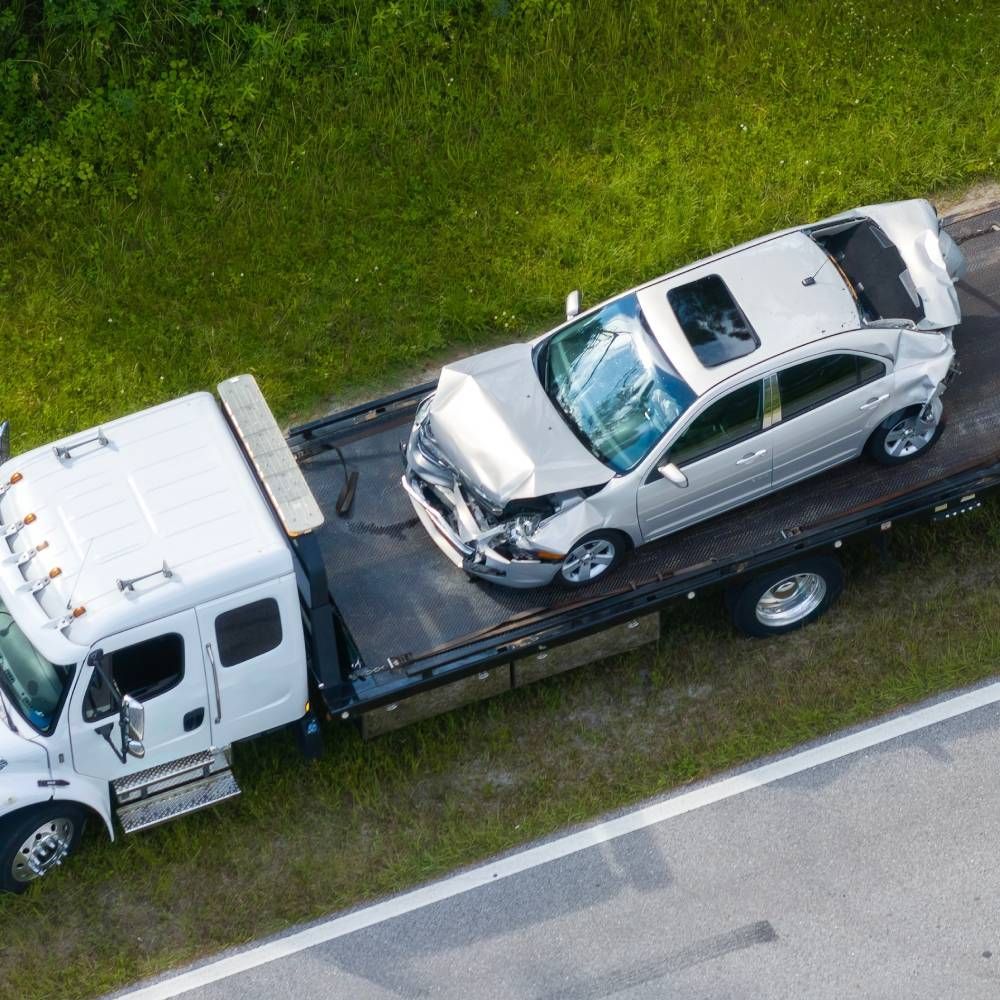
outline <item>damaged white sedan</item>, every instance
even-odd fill
[[[423,526],[444,553],[469,574],[510,587],[587,584],[609,571],[634,548],[867,453],[875,461],[890,464],[916,459],[935,443],[942,429],[942,394],[955,370],[952,330],[961,318],[955,283],[964,272],[964,260],[927,201],[915,200],[861,208],[818,223],[764,237],[666,275],[580,314],[576,292],[567,299],[567,323],[530,343],[509,345],[444,367],[435,393],[421,403],[408,441],[403,485]]]

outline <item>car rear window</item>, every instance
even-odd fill
[[[699,361],[706,367],[714,367],[752,353],[761,344],[749,321],[734,299],[720,275],[708,275],[693,282],[668,290],[667,297],[687,340]]]

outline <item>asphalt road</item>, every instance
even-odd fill
[[[1000,992],[1000,867],[996,862],[1000,799],[996,769],[1000,742],[1000,706],[993,704],[719,801],[302,951],[183,994],[193,1000],[350,998],[356,1000],[429,997],[462,1000],[556,1000],[722,998],[996,998]]]

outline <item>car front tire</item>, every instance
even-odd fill
[[[564,586],[572,588],[582,587],[603,577],[621,563],[630,547],[625,535],[611,531],[599,531],[586,536],[575,543],[560,564],[557,580]]]

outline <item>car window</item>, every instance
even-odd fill
[[[184,642],[179,634],[172,633],[152,638],[104,655],[102,665],[104,673],[111,677],[121,695],[129,694],[141,701],[147,701],[173,688],[182,679],[184,671]],[[86,721],[93,721],[109,716],[117,710],[117,703],[99,671],[94,670],[83,701],[83,716]]]
[[[763,383],[758,381],[733,391],[710,405],[695,418],[670,449],[668,460],[679,466],[690,463],[711,453],[747,438],[761,430],[763,409],[762,403]]]
[[[882,378],[886,373],[887,369],[885,364],[875,359],[858,356],[859,378],[859,384],[864,384]]]
[[[869,381],[882,377],[886,371],[886,366],[880,361],[849,354],[838,354],[812,360],[793,366],[778,373],[782,420],[786,420],[846,393]]]

